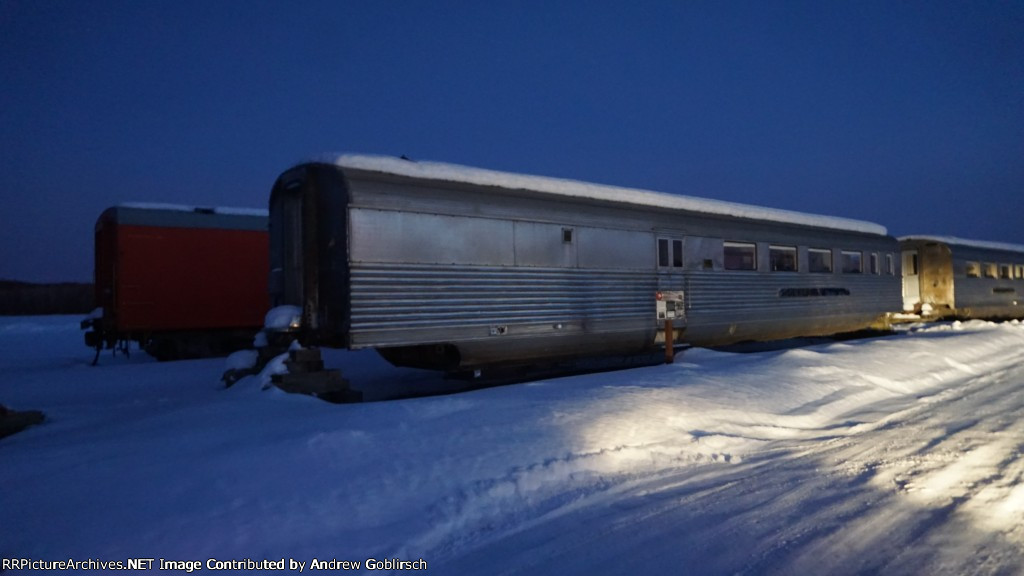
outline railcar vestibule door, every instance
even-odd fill
[[[271,280],[270,285],[274,305],[288,304],[301,306],[303,297],[303,196],[300,182],[296,182],[274,196],[272,200],[270,225],[271,259]]]
[[[915,311],[921,302],[920,295],[919,255],[917,250],[904,250],[902,254],[903,288],[903,307],[905,311]]]

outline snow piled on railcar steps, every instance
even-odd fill
[[[270,330],[284,330],[290,328],[298,328],[301,322],[302,314],[302,310],[299,306],[291,305],[280,305],[271,309],[265,314],[264,327]]]
[[[344,154],[317,157],[310,161],[333,164],[346,168],[385,173],[431,180],[455,182],[517,190],[528,190],[552,194],[649,207],[685,210],[701,213],[747,218],[880,235],[887,235],[887,228],[875,223],[845,218],[812,214],[681,195],[591,183],[567,179],[504,172],[452,164],[426,161],[415,161],[385,156]]]
[[[0,547],[5,558],[118,560],[123,558],[297,560],[425,559],[432,574],[607,574],[1011,574],[1024,564],[1024,325],[972,322],[913,328],[898,336],[749,354],[690,349],[670,365],[548,380],[439,397],[341,406],[257,386],[217,390],[222,359],[155,363],[142,354],[109,358],[93,369],[74,317],[0,319],[0,401],[14,409],[40,409],[48,421],[0,441]],[[329,355],[349,377],[401,377],[370,351]]]

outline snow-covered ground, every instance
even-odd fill
[[[129,359],[104,355],[94,368],[74,317],[0,319],[0,402],[14,409],[43,409],[48,422],[0,441],[0,559],[107,562],[143,558],[199,562],[203,573],[238,562],[281,561],[311,572],[311,561],[353,561],[366,573],[368,559],[426,560],[428,574],[1024,574],[1024,327],[1020,324],[946,324],[889,337],[749,354],[688,350],[671,365],[534,382],[453,395],[337,406],[260,387],[251,377],[226,390],[218,387],[224,360],[157,363],[138,352]],[[389,368],[371,353],[337,353],[328,360],[345,368],[356,387],[430,384],[433,375]]]

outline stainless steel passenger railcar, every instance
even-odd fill
[[[1024,246],[947,237],[925,236],[900,237],[903,265],[903,288],[904,310],[920,314],[926,318],[976,318],[993,319],[1024,318]]]
[[[658,291],[682,291],[684,300],[675,341],[703,345],[837,333],[865,328],[900,306],[899,245],[881,226],[869,223],[562,180],[387,158],[346,155],[329,161],[301,164],[280,175],[270,199],[271,297],[274,304],[301,306],[304,343],[353,348],[373,347],[395,364],[451,370],[498,364],[530,363],[582,355],[629,354],[655,349],[664,336],[655,311]]]

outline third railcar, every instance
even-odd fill
[[[301,307],[304,343],[351,348],[376,348],[394,364],[452,370],[500,364],[533,363],[583,355],[628,354],[655,349],[664,335],[655,313],[656,292],[683,292],[677,339],[699,346],[827,334],[864,329],[900,307],[899,243],[876,224],[562,180],[391,158],[344,156],[328,161],[303,164],[284,172],[274,185],[270,201],[271,303]]]
[[[918,313],[925,318],[969,318],[1003,319],[1024,318],[1024,246],[937,236],[907,236],[900,239],[903,263],[903,285],[904,311]]]

